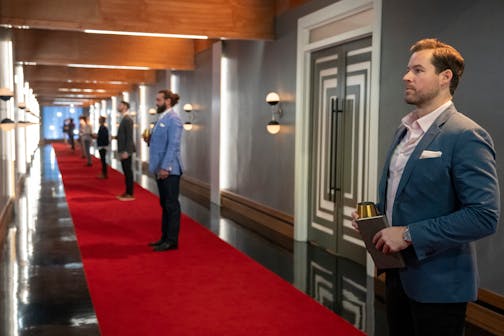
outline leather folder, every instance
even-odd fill
[[[382,229],[390,226],[385,215],[378,215],[380,216],[369,217],[356,220],[362,238],[375,264],[378,269],[405,268],[405,263],[401,253],[394,253],[386,254],[376,249],[376,248],[372,241],[375,234]]]

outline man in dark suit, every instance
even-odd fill
[[[401,251],[406,263],[406,268],[389,270],[386,274],[386,302],[390,335],[463,335],[467,302],[477,300],[478,278],[474,241],[494,233],[498,222],[500,203],[493,142],[489,134],[476,123],[456,110],[452,98],[464,69],[464,61],[460,53],[451,46],[434,39],[423,39],[412,45],[410,59],[403,79],[405,86],[404,98],[407,103],[415,106],[414,110],[403,118],[387,156],[379,188],[378,210],[386,215],[391,227],[382,230],[376,234],[373,240],[377,248],[385,253]]]
[[[118,130],[117,137],[117,147],[118,155],[121,161],[122,168],[125,178],[125,182],[126,188],[125,193],[117,196],[118,199],[122,201],[130,201],[135,200],[133,195],[134,185],[134,180],[132,166],[132,156],[136,149],[133,136],[133,131],[134,123],[129,114],[129,110],[130,106],[128,102],[122,101],[117,108],[121,115],[122,116]]]

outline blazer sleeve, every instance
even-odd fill
[[[135,146],[133,138],[133,120],[128,117],[124,117],[121,121],[118,131],[117,137],[118,145],[118,153],[127,152],[130,154],[135,151]]]
[[[179,164],[178,159],[179,161],[181,139],[182,129],[182,123],[180,118],[176,117],[170,117],[168,125],[168,135],[167,139],[166,150],[163,157],[161,167],[166,170],[170,170],[170,168],[178,167]]]
[[[133,136],[133,131],[134,123],[132,119],[131,118],[127,118],[126,129],[126,140],[125,151],[126,151],[130,154],[131,154],[136,151],[135,150],[135,146]]]
[[[458,205],[457,210],[446,215],[423,220],[409,224],[410,231],[413,241],[413,246],[419,260],[438,254],[450,248],[474,241],[495,232],[499,216],[500,198],[495,159],[495,153],[492,140],[486,131],[481,128],[471,128],[461,132],[455,142],[452,155],[451,182]],[[436,193],[436,186],[432,187],[432,192]]]

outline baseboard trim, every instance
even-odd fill
[[[210,204],[210,195],[211,193],[209,184],[192,177],[183,175],[181,177],[181,183],[180,190],[183,195],[187,197],[208,208],[209,208]]]
[[[287,214],[246,198],[242,196],[226,190],[221,190],[221,215],[231,219],[270,240],[290,250],[293,250],[293,238],[294,234],[293,225],[293,217]]]

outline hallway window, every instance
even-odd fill
[[[82,107],[58,106],[45,106],[42,108],[43,128],[42,136],[44,139],[51,140],[64,139],[66,135],[63,132],[63,128],[65,120],[69,118],[73,118],[76,126],[75,132],[78,132],[78,128],[79,122],[78,118],[82,113]]]

